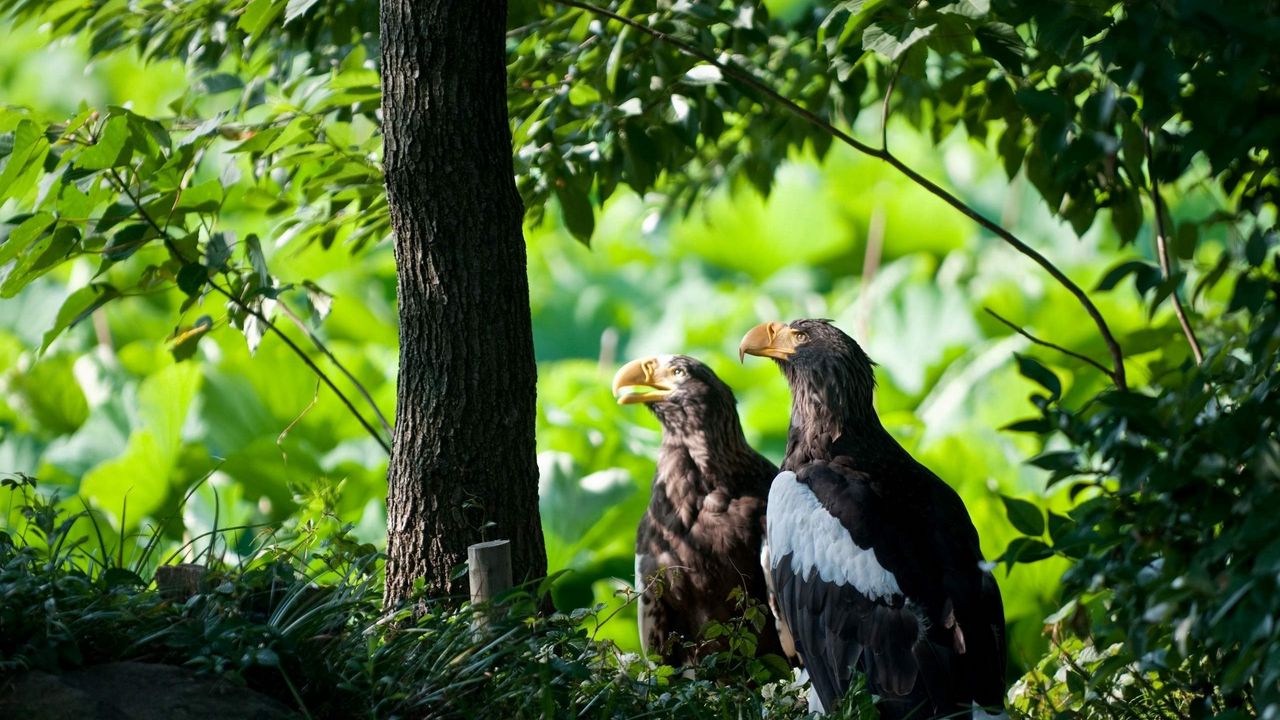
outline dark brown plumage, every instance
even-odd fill
[[[954,716],[990,717],[1003,707],[1006,650],[1002,601],[993,577],[983,568],[978,535],[958,494],[904,450],[882,426],[873,408],[874,366],[856,342],[827,321],[799,320],[788,325],[770,323],[756,327],[744,339],[740,351],[776,359],[792,390],[792,416],[783,471],[773,484],[769,499],[768,538],[773,557],[771,572],[781,610],[823,707],[834,708],[849,689],[853,668],[865,674],[884,718]]]
[[[658,653],[667,664],[680,665],[697,659],[686,650],[686,643],[695,643],[708,622],[728,622],[739,610],[729,596],[739,587],[757,603],[766,604],[766,579],[760,563],[768,488],[778,468],[748,445],[741,428],[732,391],[705,364],[686,356],[665,356],[629,362],[614,379],[615,395],[630,387],[644,391],[618,395],[621,403],[645,402],[662,424],[663,432],[649,506],[637,529],[636,562],[642,642],[648,651]],[[766,611],[766,623],[758,637],[758,652],[782,653],[772,615]],[[719,650],[715,642],[701,647]]]

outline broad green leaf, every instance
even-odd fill
[[[245,241],[245,255],[256,275],[258,288],[269,288],[271,284],[271,279],[259,238],[256,234],[250,234]]]
[[[117,523],[127,511],[127,528],[137,527],[142,519],[158,510],[168,498],[172,459],[171,455],[165,452],[152,431],[143,429],[133,432],[122,454],[96,466],[85,475],[80,484],[79,493],[98,507],[114,516]]]
[[[26,371],[13,373],[8,380],[11,390],[22,398],[22,404],[30,414],[30,420],[49,435],[68,435],[80,428],[88,418],[89,410],[84,393],[72,370],[74,358],[70,356],[61,356],[56,358],[46,358],[33,364]]]
[[[99,132],[95,143],[76,155],[76,165],[82,169],[97,170],[120,167],[129,163],[132,152],[127,118],[122,115],[116,115],[109,118]]]
[[[280,0],[250,0],[236,23],[250,35],[257,36],[262,34],[285,7],[285,3]]]
[[[1001,495],[1001,499],[1005,507],[1007,518],[1016,530],[1028,536],[1041,536],[1045,530],[1045,522],[1043,513],[1035,504],[1028,501]]]
[[[565,226],[579,242],[589,246],[595,225],[594,210],[586,192],[579,188],[571,182],[564,187],[556,189],[556,195],[560,203]]]
[[[60,334],[84,319],[107,303],[121,296],[120,292],[112,285],[104,283],[93,283],[71,294],[65,301],[58,313],[54,326],[45,333],[39,350],[42,354]]]
[[[54,222],[55,218],[51,213],[42,211],[30,216],[13,229],[6,240],[0,246],[0,265],[7,263],[27,251],[40,235]]]
[[[189,263],[179,270],[176,280],[180,290],[190,296],[197,295],[209,280],[209,268],[200,263]]]
[[[221,183],[217,180],[209,180],[182,191],[175,209],[175,213],[182,211],[205,213],[214,213],[220,209],[223,199],[223,189]]]
[[[1061,397],[1062,390],[1061,383],[1056,374],[1041,363],[1030,356],[1015,353],[1020,374],[1038,384],[1049,391],[1051,403]]]
[[[895,61],[919,41],[928,37],[936,26],[930,25],[920,27],[911,22],[900,24],[886,21],[872,24],[865,29],[863,37],[863,49],[881,54]]]
[[[285,12],[285,25],[291,22],[295,19],[305,14],[316,4],[317,0],[288,0]]]
[[[1121,243],[1125,245],[1133,243],[1143,223],[1143,211],[1139,195],[1133,191],[1122,192],[1114,201],[1111,207],[1111,215],[1112,223],[1120,237]]]
[[[0,173],[0,202],[12,197],[22,197],[31,189],[42,167],[49,150],[49,144],[40,128],[32,120],[22,119],[14,130],[12,151],[4,161],[3,169]]]
[[[1141,260],[1128,260],[1117,265],[1107,272],[1094,288],[1095,292],[1105,292],[1111,290],[1130,274],[1141,275],[1149,274],[1153,272],[1158,273],[1157,269],[1149,263]]]
[[[1053,552],[1043,541],[1023,537],[1019,537],[1010,542],[1004,554],[1000,559],[1010,568],[1017,563],[1034,563],[1052,557]]]

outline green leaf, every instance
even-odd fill
[[[112,567],[105,570],[99,577],[99,582],[109,588],[142,588],[148,584],[136,573],[126,568],[118,567]]]
[[[1020,537],[1010,542],[1004,554],[1000,559],[1010,568],[1017,563],[1028,564],[1036,562],[1052,557],[1053,551],[1043,542],[1032,538]]]
[[[212,319],[208,316],[200,316],[192,327],[180,329],[170,340],[170,351],[175,360],[179,362],[189,359],[194,356],[200,340],[206,336],[213,326]]]
[[[1142,225],[1143,219],[1143,212],[1139,195],[1132,191],[1123,191],[1114,201],[1111,207],[1111,215],[1112,223],[1120,237],[1121,243],[1125,245],[1133,243]]]
[[[284,3],[274,0],[251,0],[246,6],[238,21],[238,25],[248,33],[254,36],[261,35],[267,28],[284,7]]]
[[[13,135],[12,150],[4,164],[3,171],[0,171],[0,202],[13,197],[22,197],[34,186],[36,176],[40,173],[49,150],[49,144],[41,128],[31,121],[24,119],[18,123]]]
[[[1019,432],[1037,434],[1043,434],[1051,431],[1051,426],[1046,418],[1028,418],[1006,425],[1000,429],[1011,432]]]
[[[28,217],[12,230],[8,237],[0,246],[0,265],[3,265],[28,250],[42,233],[54,222],[55,218],[50,212],[38,212]]]
[[[1045,524],[1044,517],[1039,507],[1028,501],[1001,495],[1001,499],[1004,504],[1007,518],[1016,530],[1028,536],[1041,536],[1045,530]]]
[[[109,302],[121,296],[120,292],[112,285],[104,283],[93,283],[71,294],[64,302],[58,313],[54,326],[44,334],[39,353],[44,352],[49,346],[62,332],[78,323]]]
[[[1121,263],[1107,272],[1095,287],[1095,292],[1105,292],[1111,290],[1130,274],[1145,275],[1155,272],[1158,276],[1159,269],[1147,262],[1138,260],[1130,260]]]
[[[1245,258],[1251,267],[1260,267],[1265,260],[1269,246],[1268,237],[1269,233],[1265,234],[1259,229],[1255,228],[1250,234],[1245,245]]]
[[[1015,353],[1020,374],[1045,388],[1050,394],[1050,401],[1054,401],[1061,397],[1061,383],[1057,376],[1043,364],[1031,357],[1021,354]]]
[[[176,278],[179,289],[189,296],[195,296],[209,280],[209,269],[201,263],[191,263],[182,267],[179,271]]]
[[[1246,309],[1253,313],[1257,313],[1266,299],[1267,282],[1263,279],[1242,274],[1238,279],[1226,312],[1234,312],[1239,310]]]
[[[1173,250],[1178,258],[1184,260],[1191,260],[1194,256],[1198,240],[1198,226],[1192,222],[1182,222],[1178,226],[1172,241]]]
[[[565,187],[557,187],[556,196],[559,201],[565,226],[578,241],[589,247],[595,224],[594,211],[588,197],[587,193],[572,183],[568,183]]]
[[[306,13],[315,5],[318,0],[289,0],[286,7],[285,14],[285,23],[286,25]]]
[[[1047,526],[1050,537],[1055,545],[1061,542],[1068,532],[1075,528],[1075,523],[1069,518],[1065,516],[1057,514],[1050,510],[1047,514],[1048,521]]]
[[[174,209],[177,212],[185,211],[203,213],[214,213],[220,209],[223,198],[223,189],[219,180],[209,180],[182,191],[178,202]]]
[[[70,435],[83,426],[90,413],[85,395],[73,371],[74,357],[67,355],[60,355],[56,357],[43,358],[29,367],[26,371],[9,374],[8,383],[10,391],[20,398],[27,415],[27,420],[38,426],[42,431],[54,435]]]
[[[989,23],[979,27],[974,31],[974,35],[983,53],[998,63],[1010,73],[1016,76],[1022,75],[1024,61],[1026,57],[1026,48],[1021,38],[1013,27],[1004,23]]]
[[[76,165],[82,169],[97,170],[119,167],[128,164],[132,152],[127,116],[117,115],[109,118],[101,130],[95,143],[84,150],[76,157]]]
[[[1078,456],[1077,451],[1049,451],[1031,458],[1027,463],[1051,471],[1065,471],[1075,469]]]
[[[863,35],[863,49],[881,54],[892,60],[896,60],[916,43],[930,35],[936,26],[932,25],[921,27],[916,26],[913,20],[899,25],[891,21],[876,22],[867,27]]]
[[[256,275],[257,286],[261,288],[269,288],[271,284],[271,279],[259,238],[256,234],[249,234],[245,241],[245,254]]]

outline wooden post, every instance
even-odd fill
[[[509,540],[496,540],[474,544],[468,547],[469,582],[471,603],[480,603],[491,602],[496,595],[512,587],[511,549]]]

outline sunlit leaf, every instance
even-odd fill
[[[121,296],[120,292],[112,285],[105,283],[93,283],[71,294],[63,304],[58,313],[55,325],[44,334],[40,349],[42,354],[62,332],[78,323],[109,302]]]

